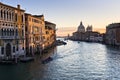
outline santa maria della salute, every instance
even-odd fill
[[[82,22],[81,20],[79,27],[78,25],[78,27],[77,31],[73,33],[73,34],[70,38],[71,40],[84,41],[103,41],[102,36],[99,32],[93,31],[93,29],[92,24],[90,27],[89,24],[85,30],[85,27]]]

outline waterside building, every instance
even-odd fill
[[[120,23],[111,23],[113,24],[109,24],[106,28],[106,41],[105,39],[106,44],[113,45],[120,46]]]
[[[42,14],[41,17],[39,17],[29,14],[26,13],[25,15],[25,19],[26,25],[25,23],[26,27],[25,25],[26,32],[25,30],[26,36],[26,50],[27,54],[31,55],[35,55],[33,54],[37,52],[38,53],[41,51],[42,43],[43,45],[42,36],[45,26],[44,19],[44,17]],[[43,19],[41,18],[42,16],[43,18]]]
[[[42,50],[49,47],[53,45],[56,40],[56,24],[46,21],[44,21],[44,15],[34,15],[27,13],[25,13],[25,10],[21,9],[19,4],[17,7],[13,7],[2,3],[0,1],[0,59],[15,59],[15,60],[22,56],[29,55],[34,55],[36,53],[41,53]]]
[[[56,38],[56,24],[46,21],[45,22],[45,31],[43,36],[44,48],[46,48],[50,47],[55,44]]]
[[[20,5],[17,6],[17,8],[15,7],[10,6],[2,3],[0,3],[0,57],[3,58],[8,58],[6,59],[11,58],[18,57],[24,55],[25,55],[25,16],[24,12],[26,12],[22,9],[20,9]]]

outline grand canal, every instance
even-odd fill
[[[44,54],[43,56],[37,55],[36,56],[35,61],[27,63],[19,63],[15,65],[0,65],[0,80],[120,80],[120,50],[101,44],[97,43],[92,43],[80,42],[80,43],[72,41],[67,41],[67,45],[65,45],[59,46],[49,51],[49,54]],[[42,65],[41,60],[48,58],[50,55],[53,59],[53,60],[45,64],[43,64]]]

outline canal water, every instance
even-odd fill
[[[120,80],[120,50],[101,44],[97,43],[78,42],[72,41],[66,41],[68,45],[64,45],[56,47],[50,50],[48,54],[47,53],[41,56],[40,55],[36,55],[35,61],[27,63],[19,63],[15,65],[0,65],[0,80]],[[48,63],[42,64],[41,61],[47,59],[45,58],[51,57],[53,60],[46,62]]]

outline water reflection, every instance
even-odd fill
[[[71,41],[67,41],[67,45],[60,46],[53,48],[48,51],[48,54],[40,55],[36,55],[36,58],[34,62],[26,63],[20,63],[16,65],[0,65],[0,80],[9,80],[7,79],[16,80],[120,80],[120,75],[119,77],[120,71],[120,50],[97,43],[93,43],[79,42],[81,43]],[[41,61],[46,59],[49,58],[50,56],[53,60],[45,64],[42,64]]]

